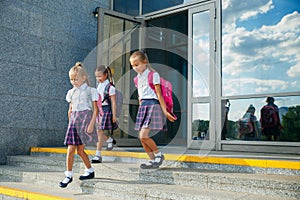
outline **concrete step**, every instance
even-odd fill
[[[192,169],[199,169],[212,170],[224,172],[232,172],[264,174],[280,174],[300,176],[300,156],[294,155],[258,155],[257,153],[249,155],[245,155],[242,153],[234,154],[234,152],[230,153],[211,152],[213,153],[194,151],[190,150],[186,152],[182,149],[175,148],[162,149],[165,156],[164,166]],[[102,151],[103,160],[106,161],[138,163],[143,162],[149,158],[143,149],[133,148],[116,148],[112,151]],[[43,155],[59,157],[65,157],[67,151],[65,147],[61,148],[33,147],[30,149],[31,155]],[[96,150],[90,147],[86,152],[90,155],[94,155]]]
[[[37,156],[39,155],[33,156],[28,156],[24,155],[26,156],[8,156],[7,159],[7,165],[12,166],[16,166],[40,170],[44,169],[47,170],[62,171],[65,169],[66,163],[66,156],[62,157],[63,156],[56,157],[58,156]],[[76,155],[75,160],[73,167],[74,171],[75,172],[79,172],[79,169],[82,169],[81,164],[82,163],[80,159]]]
[[[88,200],[104,199],[108,198],[112,200],[118,200],[122,199],[127,200],[172,200],[176,199],[185,200],[185,199],[192,200],[217,200],[230,200],[234,199],[257,200],[295,200],[292,198],[283,198],[252,194],[240,192],[234,192],[214,190],[198,188],[186,186],[150,183],[141,181],[127,181],[116,179],[101,179],[97,178],[92,180],[83,181],[81,186],[84,191],[80,192],[70,189],[69,187],[73,182],[65,189],[49,187],[43,184],[38,185],[19,182],[11,183],[13,182],[0,182],[0,199],[24,199],[28,200],[33,199],[61,200],[72,199],[76,200],[79,199],[90,199]]]
[[[205,188],[199,188],[188,186],[165,184],[152,183],[141,181],[127,181],[115,179],[101,179],[96,181],[95,180],[85,181],[83,184],[83,188],[87,189],[87,191],[93,190],[96,193],[100,193],[104,194],[108,196],[122,198],[122,199],[139,200],[143,199],[150,200],[155,200],[159,199],[164,200],[173,200],[177,199],[184,200],[230,200],[236,199],[255,200],[283,200],[295,199],[293,198],[288,198],[276,197],[261,195],[252,194],[241,192],[234,192],[217,190],[213,190]]]
[[[48,187],[44,185],[37,185],[19,182],[0,182],[0,199],[3,200],[21,199],[32,200],[80,200],[84,199],[93,200],[106,199],[107,197],[108,196],[104,196],[100,193],[93,194],[89,193],[84,193],[75,191],[68,189],[67,190],[58,188],[54,188]],[[121,200],[118,198],[109,198],[112,200]]]
[[[141,170],[138,163],[124,163],[108,161],[100,164],[92,164],[96,171],[96,178],[92,182],[92,186],[87,186],[86,181],[82,182],[78,180],[79,171],[83,171],[84,167],[77,157],[76,162],[76,171],[73,183],[67,187],[78,192],[85,190],[97,190],[96,187],[100,179],[101,184],[105,180],[114,180],[118,183],[123,181],[127,183],[134,182],[138,182],[152,184],[182,186],[198,189],[223,191],[263,195],[270,197],[293,198],[300,198],[300,176],[274,175],[258,174],[233,173],[210,170],[190,169],[184,168],[163,166],[159,169],[153,170]],[[1,180],[20,181],[30,183],[45,185],[54,188],[58,188],[58,182],[64,177],[63,172],[65,168],[65,158],[52,156],[11,156],[9,159],[10,166],[0,166],[0,177],[5,178]],[[105,181],[105,184],[109,187],[116,187]],[[99,191],[105,190],[100,188]]]

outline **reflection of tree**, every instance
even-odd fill
[[[195,131],[204,132],[202,131],[207,131],[209,128],[209,121],[202,120],[198,119],[199,120],[194,120],[192,123],[192,129],[193,133]]]
[[[298,104],[297,106],[289,107],[288,112],[283,116],[282,117],[282,124],[284,128],[280,137],[280,140],[285,141],[295,141],[299,142],[300,140],[300,107]]]
[[[238,123],[234,121],[230,120],[228,120],[227,129],[227,134],[226,138],[235,139],[237,139],[238,131]]]
[[[193,139],[199,140],[200,139],[206,139],[204,138],[208,137],[209,121],[202,120],[198,119],[199,120],[194,120],[192,123],[192,129],[193,135]]]

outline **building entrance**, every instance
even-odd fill
[[[98,40],[98,44],[97,63],[111,66],[115,71],[114,76],[116,83],[116,87],[122,91],[124,96],[122,114],[119,119],[120,129],[114,133],[119,145],[134,146],[139,144],[137,139],[138,133],[134,129],[134,123],[138,107],[137,92],[133,82],[133,77],[137,74],[132,69],[129,63],[129,57],[132,52],[136,50],[141,50],[145,51],[153,68],[159,72],[162,77],[170,81],[173,85],[174,113],[177,115],[178,119],[175,123],[167,122],[168,132],[163,132],[153,133],[153,137],[158,145],[169,145],[184,146],[200,148],[204,140],[206,144],[205,148],[215,148],[216,137],[215,136],[216,128],[210,124],[215,121],[216,114],[209,114],[217,108],[216,93],[213,80],[215,80],[214,74],[215,66],[215,31],[214,16],[215,8],[214,4],[205,3],[205,5],[191,6],[184,9],[180,9],[176,12],[149,15],[141,17],[133,17],[109,10],[99,9]]]

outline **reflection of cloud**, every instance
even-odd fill
[[[288,89],[289,83],[286,82],[281,80],[264,80],[253,78],[242,78],[240,79],[234,79],[228,80],[226,84],[225,85],[224,90],[226,94],[228,96],[240,93],[245,94],[254,93],[258,93],[270,91],[280,91]]]
[[[251,5],[248,5],[249,2],[247,2],[248,7],[246,12],[242,14],[240,18],[242,19],[240,20],[245,20],[251,17],[255,16],[259,14],[263,14],[268,12],[270,10],[274,8],[274,6],[272,4],[272,0],[270,0],[264,5],[259,5],[257,6],[257,2],[263,2],[260,0],[254,1],[252,0],[251,3],[252,3],[258,7],[254,9],[253,8]],[[250,10],[248,9],[250,8]]]
[[[299,65],[293,66],[287,71],[287,75],[290,77],[295,77],[300,76],[300,62],[297,64]]]
[[[196,97],[205,96],[209,96],[209,92],[208,83],[203,80],[199,79],[201,80],[193,80],[193,96]]]
[[[260,29],[256,29],[249,31],[244,28],[237,28],[229,33],[223,35],[223,72],[235,76],[250,70],[250,68],[256,67],[259,70],[264,69],[264,70],[268,69],[268,66],[273,66],[284,67],[290,77],[294,77],[300,74],[300,58],[299,54],[300,38],[299,34],[300,30],[300,14],[296,11],[283,17],[281,21],[277,24],[272,26],[262,26]],[[295,65],[292,67],[288,70],[290,65]],[[262,65],[260,69],[256,66]]]
[[[274,7],[272,4],[272,0],[253,0],[249,1],[231,0],[223,0],[222,3],[222,12],[224,16],[226,16],[225,22],[224,20],[223,22],[223,26],[224,26],[222,30],[225,32],[231,32],[233,27],[234,28],[235,28],[236,22],[239,20],[245,20],[255,16],[258,14],[268,13],[267,12]]]

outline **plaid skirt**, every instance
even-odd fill
[[[100,130],[114,130],[118,128],[118,124],[116,123],[112,123],[112,114],[111,107],[108,105],[104,106],[102,106],[103,111],[103,115],[102,116],[98,116],[98,120],[97,121],[101,122],[100,123],[97,129]]]
[[[83,111],[75,111],[71,112],[71,113],[64,143],[66,145],[75,145],[90,144],[94,144],[99,141],[98,140],[97,134],[95,128],[92,133],[88,134],[87,131],[88,126],[91,120],[93,114],[91,110],[85,110]]]
[[[143,128],[148,128],[152,130],[160,130],[167,131],[167,129],[165,125],[166,121],[166,119],[163,115],[161,107],[158,100],[154,99],[145,99],[147,100],[142,100],[142,101],[137,114],[135,126],[135,130],[140,130]]]

